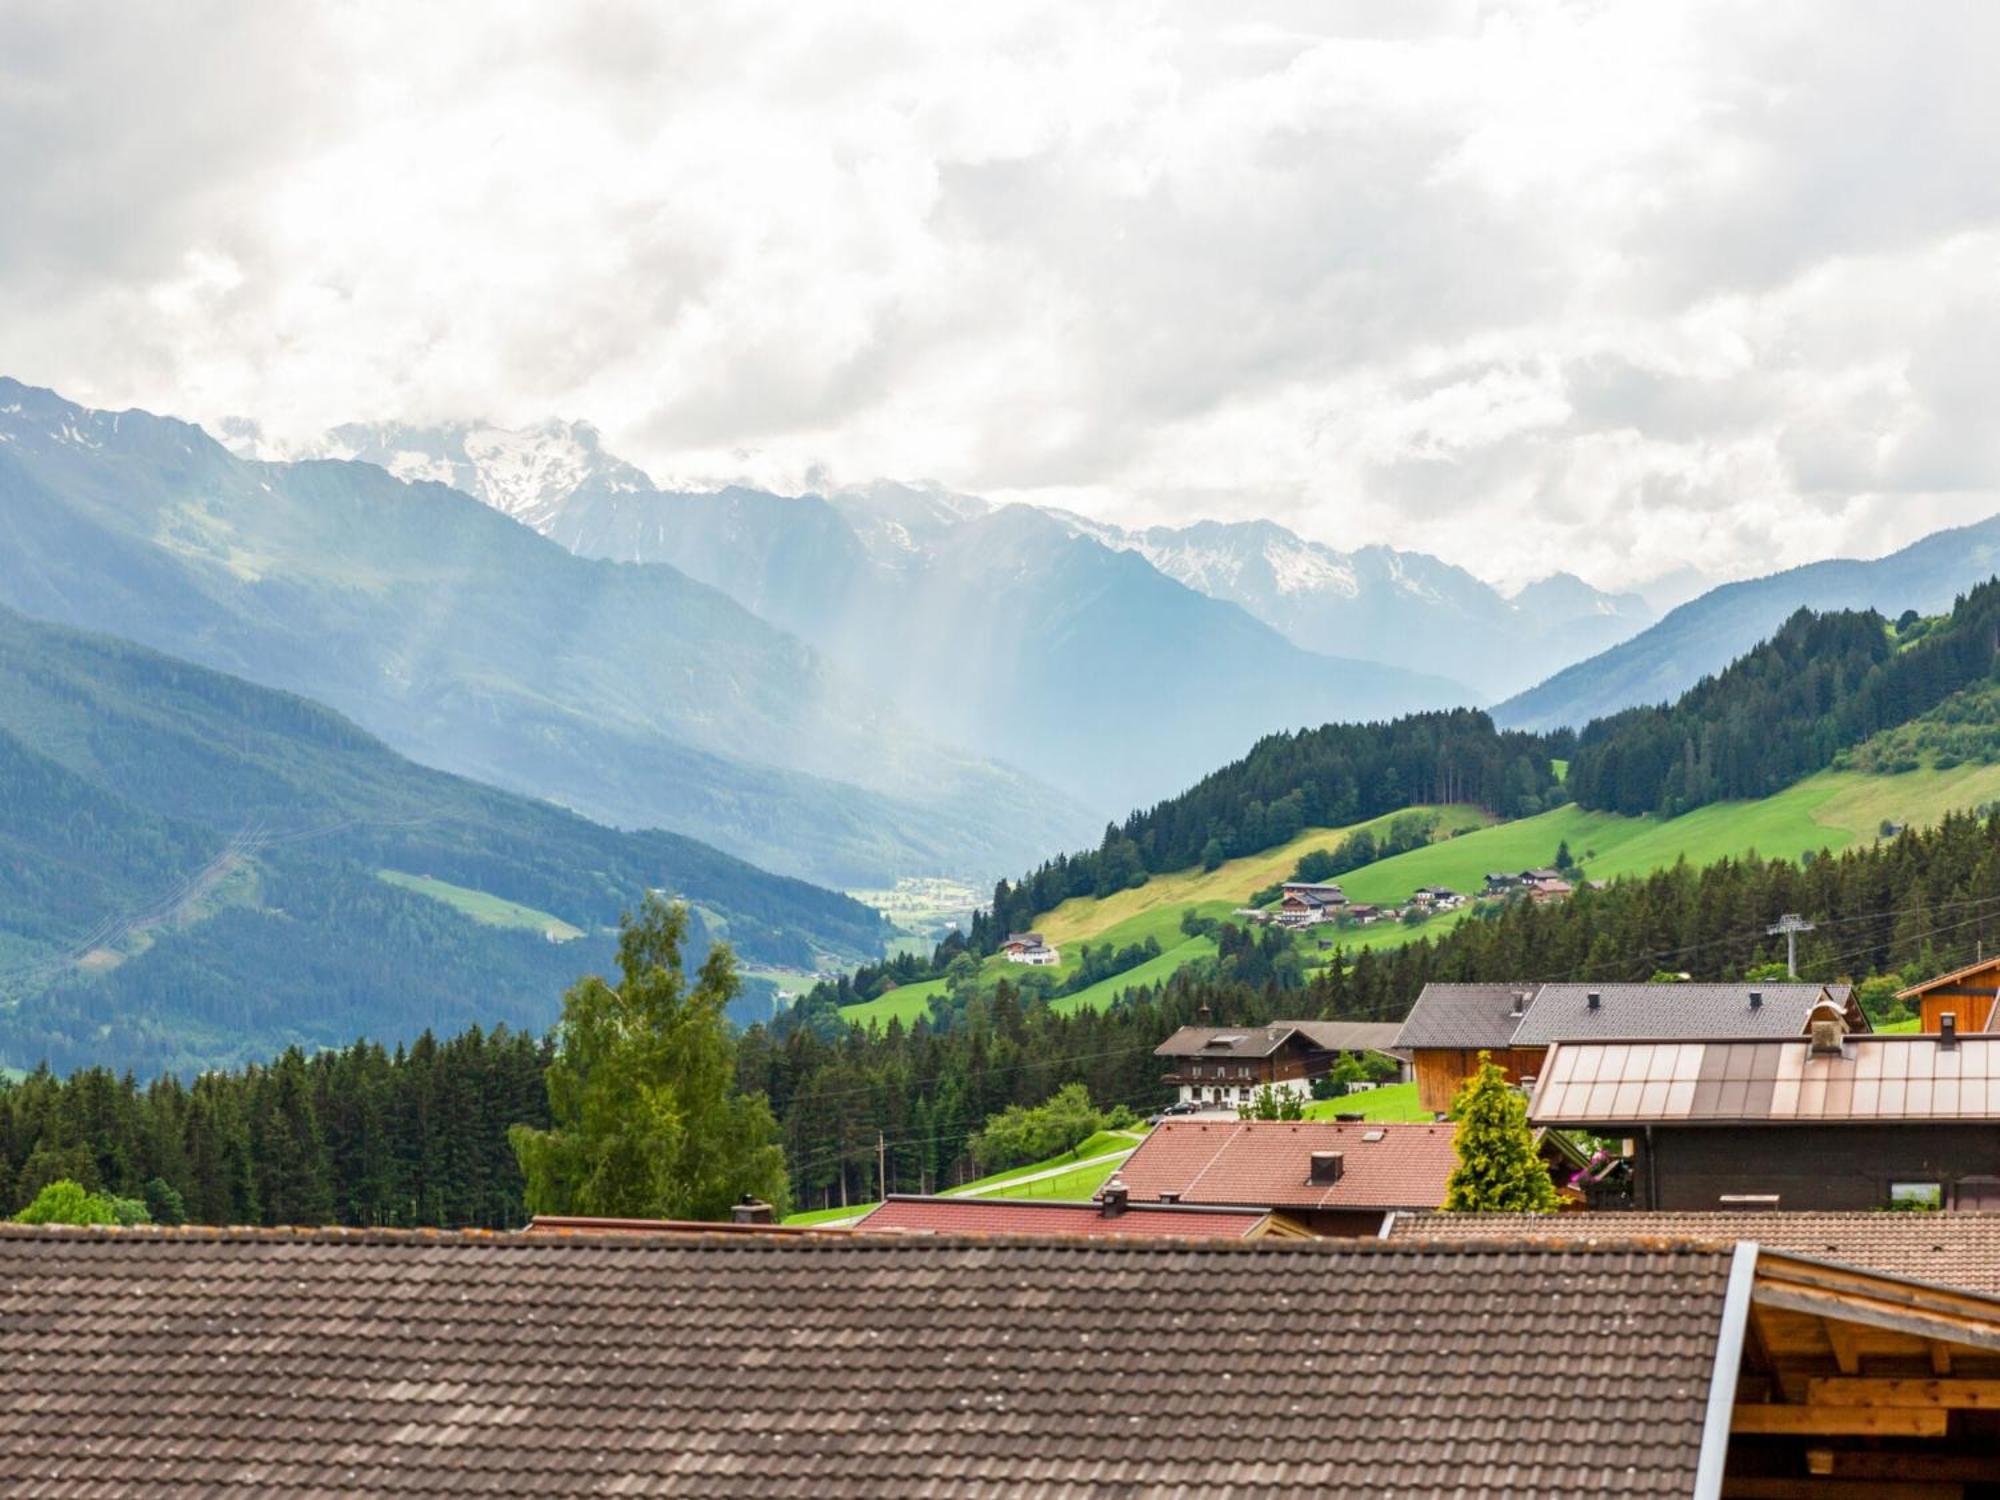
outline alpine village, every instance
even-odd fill
[[[2000,276],[1993,146],[2000,11],[1952,4],[1035,4],[20,3],[0,19],[0,1310],[0,1499],[1383,1500],[2000,1500]]]

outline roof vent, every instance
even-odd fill
[[[1588,991],[1587,996],[1587,1008],[1593,1012],[1601,1010],[1601,991]]]
[[[1180,1189],[1162,1189],[1159,1194],[1159,1202],[1163,1204],[1178,1204],[1181,1200],[1182,1195]]]
[[[1810,1031],[1811,1041],[1810,1053],[1815,1056],[1839,1056],[1842,1052],[1842,1042],[1845,1032],[1845,1025],[1838,1019],[1828,1017],[1813,1020]]]
[[[1957,1048],[1956,1012],[1945,1012],[1941,1015],[1938,1046],[1942,1050],[1953,1050]]]
[[[775,1214],[772,1206],[746,1194],[732,1209],[732,1222],[739,1224],[770,1224],[775,1222]]]
[[[1106,1218],[1115,1218],[1125,1213],[1129,1204],[1129,1189],[1120,1176],[1114,1174],[1104,1185],[1101,1195],[1101,1215]]]
[[[1718,1204],[1725,1209],[1741,1211],[1776,1210],[1780,1201],[1780,1195],[1775,1193],[1765,1194],[1723,1194],[1718,1197]]]
[[[1341,1180],[1344,1163],[1344,1152],[1315,1150],[1311,1153],[1309,1184],[1314,1185],[1329,1185]]]
[[[1523,1017],[1526,1012],[1526,994],[1517,990],[1511,995],[1510,1009],[1508,1013],[1509,1017],[1517,1019]]]
[[[1763,1002],[1763,992],[1759,990],[1751,990],[1748,997],[1749,1005],[1752,1010],[1761,1009]]]

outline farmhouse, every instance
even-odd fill
[[[1830,1018],[1815,1024],[1811,1036],[1766,1040],[1713,1040],[1655,1044],[1568,1040],[1554,1045],[1529,1103],[1530,1119],[1536,1125],[1587,1130],[1624,1141],[1633,1160],[1634,1207],[1669,1211],[1758,1206],[1813,1210],[2000,1209],[2000,1037],[1849,1034]]]
[[[1008,961],[1037,966],[1050,966],[1060,963],[1060,950],[1045,943],[1039,932],[1011,933],[1002,945],[1001,950]]]
[[[1266,1027],[1183,1026],[1156,1048],[1153,1055],[1171,1060],[1163,1083],[1177,1090],[1180,1101],[1221,1107],[1250,1103],[1264,1086],[1305,1099],[1311,1098],[1313,1080],[1328,1072],[1342,1055],[1374,1053],[1395,1057],[1391,1049],[1398,1029],[1394,1023],[1275,1021]],[[1407,1072],[1405,1061],[1397,1056],[1399,1079]]]
[[[1222,1208],[1190,1204],[1131,1204],[1124,1195],[1108,1193],[1097,1202],[906,1195],[892,1195],[851,1227],[855,1233],[956,1234],[1131,1237],[1144,1236],[1244,1241],[1271,1235],[1302,1238],[1308,1232],[1301,1226],[1269,1210]]]
[[[242,1494],[761,1494],[777,1500],[956,1494],[1452,1497],[1896,1495],[1869,1482],[1927,1475],[1927,1496],[2000,1473],[2000,1431],[1989,1398],[2000,1371],[2000,1301],[1795,1256],[1754,1243],[1264,1240],[1244,1245],[1151,1238],[1021,1238],[922,1234],[509,1236],[488,1233],[308,1230],[86,1230],[0,1226],[0,1360],[23,1377],[0,1389],[9,1481],[23,1492],[184,1497]]]
[[[1290,927],[1309,926],[1332,920],[1348,902],[1339,885],[1301,882],[1285,882],[1281,888],[1281,900],[1274,918],[1279,924]]]
[[[1626,1042],[1718,1038],[1798,1037],[1807,1033],[1814,1018],[1837,1016],[1849,1031],[1866,1032],[1870,1025],[1848,985],[1754,982],[1737,984],[1426,984],[1393,1044],[1411,1057],[1423,1107],[1436,1112],[1448,1110],[1459,1088],[1477,1069],[1479,1051],[1487,1050],[1513,1083],[1535,1078],[1552,1042],[1591,1039]]]
[[[1398,1208],[1439,1207],[1456,1160],[1452,1128],[1441,1124],[1171,1120],[1163,1121],[1126,1160],[1102,1191],[1127,1193],[1130,1204],[1185,1203],[1268,1209],[1281,1213],[1320,1236],[1377,1235],[1387,1213]]]

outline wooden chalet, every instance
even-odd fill
[[[1622,1141],[1631,1160],[1635,1209],[1675,1211],[1765,1207],[1799,1210],[2000,1210],[2000,1037],[1849,1034],[1826,1022],[1809,1037],[1650,1043],[1560,1042],[1553,1046],[1528,1108],[1533,1124],[1559,1130],[1580,1129]]]
[[[1277,1021],[1262,1027],[1183,1026],[1155,1049],[1155,1056],[1170,1059],[1170,1070],[1161,1081],[1177,1091],[1179,1101],[1227,1108],[1251,1102],[1264,1087],[1310,1099],[1313,1081],[1328,1072],[1344,1054],[1375,1053],[1396,1059],[1400,1077],[1407,1063],[1392,1050],[1399,1027],[1393,1023]]]
[[[1920,1031],[1935,1034],[1942,1030],[1945,1016],[1953,1017],[1955,1029],[1961,1034],[2000,1031],[2000,1016],[1996,1016],[1996,1005],[2000,1003],[2000,957],[1984,959],[1898,992],[1898,1000],[1917,1002],[1921,1013]]]
[[[1713,1038],[1801,1037],[1816,1020],[1836,1020],[1849,1032],[1866,1032],[1870,1024],[1847,984],[1745,982],[1737,984],[1524,984],[1427,984],[1398,1033],[1394,1048],[1410,1057],[1422,1107],[1437,1113],[1449,1110],[1460,1087],[1477,1071],[1479,1054],[1487,1051],[1512,1083],[1531,1082],[1540,1071],[1549,1047],[1557,1041],[1596,1039],[1633,1042]]]

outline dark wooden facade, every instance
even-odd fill
[[[1895,1184],[1939,1184],[1946,1209],[2000,1208],[2000,1128],[1990,1123],[1931,1122],[1898,1124],[1731,1125],[1657,1125],[1633,1128],[1635,1209],[1698,1211],[1748,1206],[1741,1200],[1776,1195],[1775,1207],[1786,1210],[1887,1210]]]

